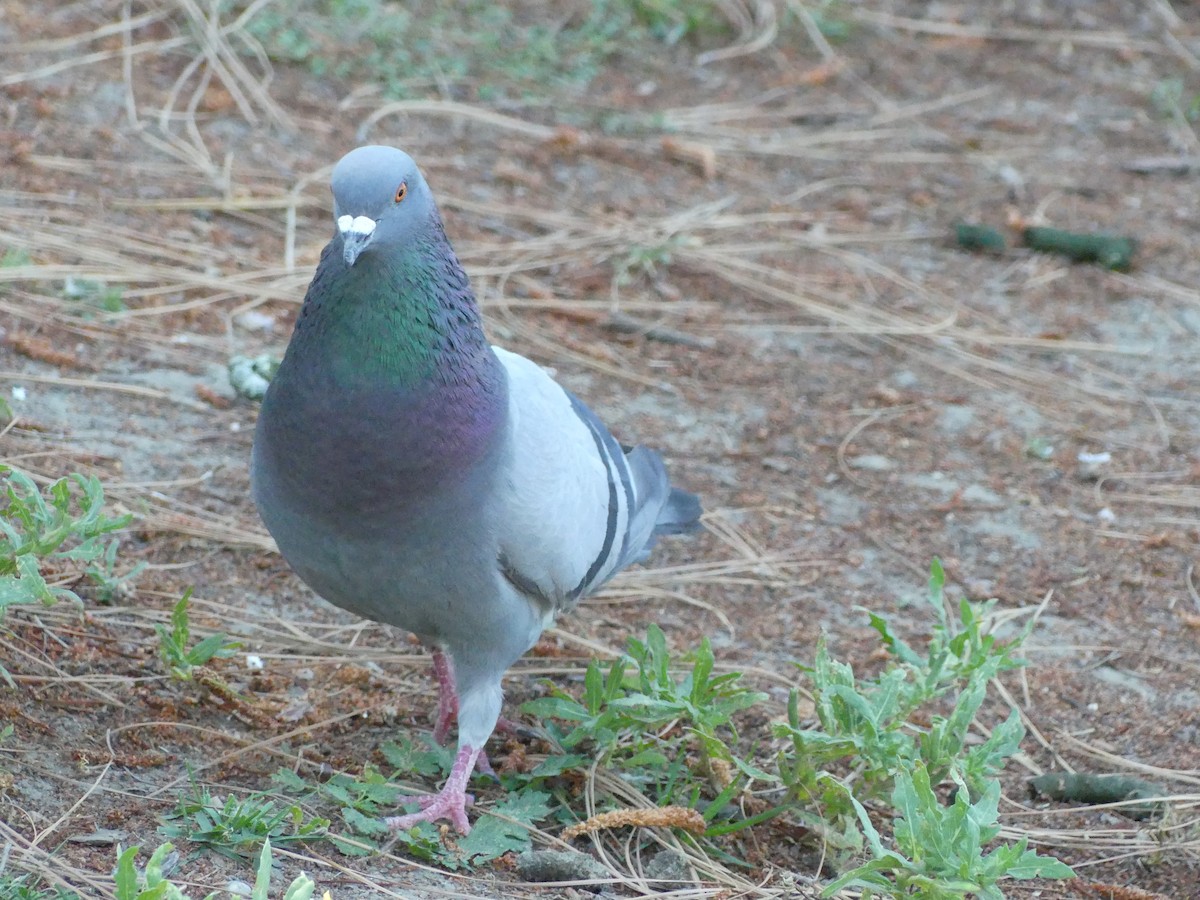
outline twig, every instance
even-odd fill
[[[694,336],[671,328],[643,323],[618,310],[613,310],[603,325],[606,329],[617,333],[641,336],[651,340],[698,349],[711,349],[718,343],[712,338]]]

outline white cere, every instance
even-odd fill
[[[366,216],[358,216],[342,215],[337,222],[339,230],[344,234],[348,233],[365,236],[372,234],[376,226],[376,221]]]

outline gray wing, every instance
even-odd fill
[[[509,377],[511,444],[510,470],[501,510],[501,566],[515,587],[558,610],[599,588],[622,568],[645,557],[658,534],[682,532],[696,527],[701,510],[697,498],[671,487],[660,455],[644,447],[623,448],[591,410],[557,384],[545,370],[521,356],[494,347]]]

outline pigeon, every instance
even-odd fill
[[[430,649],[439,695],[434,734],[442,742],[456,719],[458,747],[447,782],[438,794],[421,799],[419,811],[385,819],[393,831],[447,818],[464,835],[469,831],[467,784],[474,770],[490,771],[483,748],[500,719],[503,674],[557,617],[630,564],[645,559],[658,536],[697,530],[702,509],[697,496],[671,486],[660,454],[646,448],[621,446],[592,411],[530,359],[488,344],[468,277],[448,241],[432,192],[411,157],[397,148],[364,145],[343,156],[331,173],[336,231],[324,249],[281,363],[263,397],[251,454],[252,494],[262,518],[290,567],[322,598],[350,612],[412,632]]]

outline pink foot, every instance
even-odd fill
[[[440,793],[432,797],[420,798],[420,812],[400,816],[386,817],[383,822],[393,831],[406,830],[422,822],[434,822],[442,818],[449,819],[460,834],[467,835],[471,827],[466,815],[466,809],[470,801],[465,789],[481,751],[463,745],[459,750],[447,781]]]
[[[459,702],[456,687],[452,661],[446,653],[438,647],[431,650],[434,677],[439,689],[439,699],[434,731],[434,739],[439,744],[444,744],[449,733],[450,727],[457,718]]]

